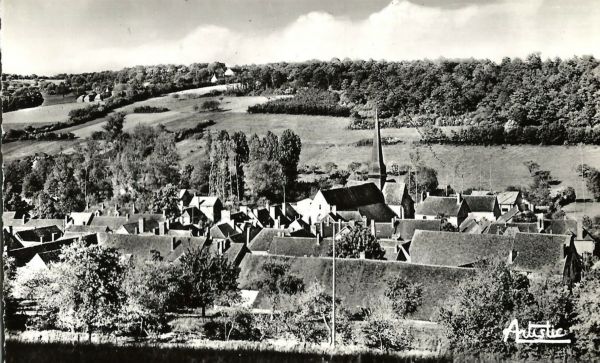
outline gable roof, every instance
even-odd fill
[[[460,209],[464,202],[464,200],[459,204],[457,201],[456,197],[447,197],[429,196],[422,202],[417,204],[415,212],[416,214],[432,216],[443,215],[447,217],[453,217],[457,216]]]
[[[541,271],[547,269],[556,273],[562,273],[562,266],[565,255],[565,247],[570,245],[571,236],[565,235],[555,235],[536,233],[519,233],[514,236],[514,249],[518,255],[514,257],[513,264],[517,269],[527,271]]]
[[[471,196],[487,196],[492,194],[492,192],[488,190],[474,190],[471,192]]]
[[[336,294],[347,308],[355,311],[360,307],[366,307],[372,297],[383,296],[387,285],[381,282],[391,277],[400,276],[411,282],[421,284],[423,291],[423,302],[410,318],[422,320],[436,320],[438,310],[451,296],[461,281],[474,275],[474,270],[470,269],[420,265],[393,261],[382,261],[355,259],[336,259]],[[316,280],[323,286],[331,286],[332,272],[331,258],[309,257],[295,257],[247,254],[240,265],[239,285],[241,289],[258,290],[256,283],[264,274],[262,267],[266,262],[275,261],[281,261],[290,264],[290,272],[296,274],[302,278],[306,285]],[[267,309],[272,307],[268,294],[261,290],[252,307]]]
[[[518,191],[505,191],[507,192],[502,192],[497,195],[498,203],[501,204],[509,204],[511,205],[516,204],[517,201],[519,196],[520,196],[520,192]]]
[[[252,251],[261,251],[265,252],[269,250],[272,242],[275,237],[279,235],[282,235],[288,231],[283,229],[269,228],[263,228],[251,241],[248,248]]]
[[[358,207],[358,210],[361,215],[362,216],[366,217],[369,221],[373,220],[377,222],[381,222],[390,221],[397,216],[395,212],[385,203],[377,203],[365,205]]]
[[[497,220],[497,222],[510,222],[516,215],[520,213],[519,207],[517,206],[515,206],[512,208],[507,212],[500,216]]]
[[[471,212],[494,212],[497,201],[495,196],[482,195],[484,196],[470,196],[466,195],[463,197],[469,208]]]
[[[546,233],[553,234],[560,234],[565,235],[569,234],[577,236],[578,228],[578,224],[577,220],[571,219],[566,219],[556,220],[548,220],[544,229]]]
[[[527,233],[539,233],[537,223],[499,223],[491,223],[487,231],[488,234],[499,234],[501,235],[506,233],[509,228],[517,229],[517,231]]]
[[[194,196],[191,203],[189,204],[196,204],[201,207],[211,207],[215,206],[218,202],[220,202],[219,198],[215,196]]]
[[[382,192],[384,196],[385,203],[393,205],[401,205],[405,196],[407,192],[406,184],[397,182],[387,181],[384,185]]]
[[[102,225],[69,225],[65,231],[65,233],[89,233],[108,232],[108,226]]]
[[[141,258],[150,258],[152,250],[159,252],[162,257],[167,261],[173,261],[190,248],[203,248],[206,242],[206,237],[179,237],[151,235],[132,235],[105,233],[98,233],[98,244],[101,245],[114,248],[125,254],[129,254]]]
[[[452,232],[432,231],[417,231],[412,240],[410,250],[411,262],[413,263],[446,266],[471,266],[475,263],[489,258],[495,256],[499,256],[508,259],[509,254],[512,243],[512,239],[504,236],[485,234],[472,234]]]
[[[3,226],[5,227],[14,226],[15,230],[20,229],[19,230],[39,228],[47,227],[52,226],[56,226],[62,230],[65,225],[65,219],[36,219],[38,218],[30,219],[26,219],[24,224],[22,218],[16,219],[5,218],[3,214]]]
[[[226,223],[221,223],[214,226],[210,229],[209,234],[211,238],[226,239],[235,235],[239,234],[240,233],[233,229],[230,224]]]
[[[50,226],[44,227],[19,231],[15,233],[16,237],[21,241],[36,242],[48,242],[52,241],[53,233],[56,240],[63,235],[61,229],[54,225]]]
[[[338,210],[353,210],[360,206],[370,205],[378,203],[384,203],[385,201],[382,193],[374,183],[367,183],[348,187],[334,188],[327,190],[321,190],[322,195],[329,205],[335,205]]]
[[[394,226],[391,222],[387,223],[375,223],[377,238],[388,238],[399,239],[405,241],[411,240],[416,230],[423,230],[440,231],[441,220],[406,219],[399,219],[394,221]]]
[[[59,251],[63,246],[67,246],[79,240],[83,241],[87,244],[92,244],[97,242],[97,234],[83,236],[61,239],[54,242],[41,243],[27,247],[25,247],[8,251],[8,255],[15,258],[15,263],[17,267],[23,266],[33,258],[37,254],[50,251]]]
[[[267,252],[271,254],[277,255],[294,256],[299,257],[310,256],[314,257],[323,256],[327,256],[330,250],[332,243],[332,239],[322,239],[318,244],[316,237],[311,238],[299,237],[281,237],[275,236]]]
[[[93,216],[93,213],[89,212],[70,212],[69,216],[75,225],[85,225],[89,224],[90,221]]]
[[[92,226],[106,226],[112,231],[116,230],[128,222],[127,218],[124,216],[94,216],[91,221],[89,225]]]

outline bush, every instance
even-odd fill
[[[165,112],[169,111],[169,109],[164,107],[142,106],[141,106],[134,108],[133,112],[136,113],[158,113]]]
[[[293,98],[285,98],[273,100],[260,104],[255,105],[248,107],[248,113],[264,113],[287,114],[314,115],[333,116],[346,117],[350,116],[350,108],[339,105],[339,95],[326,91],[322,91],[314,89],[308,89],[299,91]]]
[[[218,101],[214,100],[206,100],[201,104],[200,108],[205,111],[214,111],[219,109],[220,108],[220,104]]]

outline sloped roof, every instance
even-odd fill
[[[263,228],[251,241],[248,248],[252,251],[261,251],[265,252],[269,250],[272,242],[275,237],[279,235],[282,235],[288,231],[283,229],[269,228]]]
[[[5,229],[3,229],[3,242],[6,249],[8,251],[15,249],[21,248],[25,247],[18,240]]]
[[[411,262],[413,263],[446,266],[469,266],[475,263],[495,256],[499,256],[507,259],[509,255],[512,243],[512,239],[504,236],[485,234],[472,234],[452,232],[432,231],[417,231],[414,235],[411,244],[410,250]]]
[[[274,237],[269,249],[267,252],[275,255],[294,256],[298,257],[309,256],[315,257],[320,256],[327,256],[330,250],[332,242],[332,239],[322,239],[318,244],[316,237],[311,238],[299,237]]]
[[[59,250],[56,250],[52,251],[42,252],[37,254],[43,262],[47,265],[51,263],[55,263],[60,261],[60,257],[61,251]]]
[[[471,192],[471,196],[487,196],[492,194],[492,192],[488,190],[474,190]]]
[[[366,307],[372,297],[383,296],[387,285],[382,282],[389,278],[399,276],[404,278],[411,282],[421,284],[423,291],[423,302],[410,318],[422,320],[437,320],[437,310],[452,296],[461,281],[474,275],[474,270],[470,269],[420,265],[393,261],[383,261],[352,259],[336,259],[336,294],[348,309],[355,311],[360,307]],[[265,274],[262,268],[264,263],[272,261],[282,261],[290,264],[290,272],[296,274],[302,278],[305,284],[310,284],[314,281],[318,281],[322,286],[331,286],[332,272],[331,258],[307,257],[294,257],[248,254],[240,265],[239,285],[241,289],[257,290],[256,282]],[[252,307],[259,308],[271,308],[269,296],[261,291]]]
[[[497,195],[498,203],[501,204],[516,204],[518,198],[520,194],[520,192],[516,191],[505,191],[507,192],[502,192]]]
[[[106,226],[112,231],[116,230],[128,222],[127,218],[124,216],[94,216],[90,222],[90,226]]]
[[[216,225],[211,228],[209,233],[211,237],[211,238],[226,239],[239,233],[231,227],[231,225],[227,223],[221,223]]]
[[[494,212],[495,206],[497,200],[495,196],[490,196],[486,195],[482,196],[469,196],[467,195],[463,197],[469,208],[471,212]]]
[[[24,224],[22,218],[16,219],[5,218],[3,214],[3,226],[6,227],[12,226],[16,229],[22,230],[27,229],[40,228],[52,226],[56,226],[62,230],[65,225],[64,219],[26,219]]]
[[[151,250],[158,251],[163,258],[167,261],[173,261],[188,249],[193,248],[203,248],[206,242],[206,237],[181,237],[150,235],[133,235],[102,233],[98,233],[98,244],[101,245],[114,248],[125,254],[129,254],[141,258],[151,258]],[[173,242],[175,242],[175,248],[172,249]]]
[[[518,231],[526,233],[538,233],[537,223],[491,223],[487,231],[488,234],[498,234],[502,235],[510,228],[516,228]]]
[[[44,243],[38,244],[28,247],[21,248],[8,251],[8,255],[15,258],[15,263],[17,267],[23,266],[33,258],[37,254],[45,252],[60,250],[63,246],[67,246],[80,239],[88,244],[92,244],[97,242],[97,234],[83,236],[67,239],[63,239],[53,242]]]
[[[87,225],[90,221],[93,216],[93,213],[89,212],[71,212],[69,215],[72,220],[73,220],[73,224],[78,225],[83,225],[81,224]]]
[[[192,203],[198,204],[199,206],[204,207],[212,207],[216,205],[219,200],[219,198],[215,196],[196,196],[192,199]]]
[[[321,192],[328,204],[336,206],[337,210],[353,210],[361,206],[376,204],[385,202],[382,192],[379,189],[374,183],[367,183],[348,187],[334,188],[327,190],[322,190]]]
[[[440,231],[441,220],[406,219],[399,219],[394,222],[393,226],[391,222],[387,223],[383,222],[379,223],[375,223],[377,238],[388,238],[404,240],[404,241],[411,240],[416,230],[425,230]]]
[[[577,237],[578,224],[577,220],[571,219],[563,219],[561,220],[551,220],[547,221],[545,228],[545,232],[551,234],[560,234],[564,235],[571,234]]]
[[[513,249],[518,253],[513,262],[516,269],[527,271],[541,271],[547,269],[553,272],[562,272],[562,267],[565,247],[569,245],[572,236],[564,235],[555,235],[536,233],[517,233],[514,238],[514,245]]]
[[[454,197],[447,197],[429,196],[422,202],[417,204],[415,212],[416,214],[433,216],[442,215],[449,217],[457,216],[461,206],[464,201],[460,203],[462,204],[457,203],[457,199]]]
[[[102,225],[69,225],[65,231],[65,233],[90,233],[107,232],[108,226]]]
[[[361,222],[362,220],[362,216],[358,210],[353,210],[355,211],[337,211],[337,214],[345,221],[350,221]]]
[[[373,220],[377,222],[381,222],[390,221],[397,216],[395,212],[385,203],[376,203],[358,207],[358,210],[361,215],[366,217],[369,221]]]
[[[15,233],[16,237],[22,241],[41,242],[40,239],[41,237],[45,243],[52,240],[52,234],[55,234],[55,238],[58,239],[63,234],[60,228],[54,225],[38,228],[19,231]]]
[[[386,203],[392,205],[400,205],[402,202],[407,190],[405,183],[391,182],[387,181],[384,185],[382,192]]]
[[[143,231],[136,230],[139,228],[139,219],[135,222],[128,222],[122,226],[129,234],[133,234],[140,233],[154,233],[155,229],[159,228],[159,224],[163,222],[153,219],[148,220],[144,219],[143,227]]]
[[[517,206],[515,206],[512,208],[507,212],[500,216],[497,220],[497,222],[510,222],[516,215],[520,213],[519,207]]]

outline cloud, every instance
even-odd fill
[[[201,25],[180,40],[165,42],[150,42],[131,48],[96,48],[79,44],[68,44],[54,51],[38,43],[39,54],[28,63],[19,62],[9,56],[6,60],[7,71],[24,66],[47,71],[85,71],[145,64],[206,62],[220,60],[230,64],[239,64],[338,58],[403,60],[427,58],[488,58],[499,60],[505,56],[525,56],[533,52],[541,52],[544,57],[600,54],[600,10],[589,2],[589,7],[557,8],[555,1],[495,1],[482,5],[466,2],[460,7],[445,8],[419,5],[412,2],[395,0],[386,7],[362,20],[351,20],[322,12],[312,12],[300,16],[289,25],[266,34],[241,33],[218,25]],[[55,64],[35,64],[40,60],[50,59],[48,53],[61,60]]]

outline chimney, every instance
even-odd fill
[[[457,204],[460,204],[462,201],[462,194],[457,192],[456,195]]]
[[[371,221],[371,233],[376,239],[377,237],[375,221],[373,218]]]
[[[164,209],[163,208],[162,213],[163,217],[167,218],[166,217],[166,210]]]
[[[137,226],[135,227],[134,228],[134,233],[135,235],[139,234],[139,230]]]
[[[274,220],[276,219],[276,208],[275,206],[271,206],[269,207],[268,208],[270,217]]]
[[[43,243],[44,242],[43,237],[44,236],[40,236],[40,243]]]
[[[280,227],[281,229],[281,220],[280,216],[278,216],[275,221],[275,228],[279,229]]]
[[[166,224],[166,228],[165,233],[169,231],[168,230],[170,229],[170,221],[168,218],[165,222]]]
[[[177,246],[176,237],[172,237],[171,242],[171,251],[174,251]]]
[[[331,211],[334,215],[337,214],[337,209],[336,205],[331,205]]]
[[[145,229],[144,228],[145,221],[143,217],[141,217],[138,221],[139,234],[140,233],[144,233]]]
[[[251,227],[249,226],[247,226],[246,231],[246,246],[248,246],[250,242],[250,237]]]
[[[51,240],[53,243],[56,239],[56,234],[58,233],[54,232],[52,234]]]
[[[23,214],[22,219],[22,224],[25,224],[26,222],[26,216],[27,215]]]
[[[125,214],[126,221],[129,221],[129,214],[127,214],[129,213]]]
[[[319,232],[321,236],[325,235],[323,233],[323,222],[321,222],[323,221],[319,222]]]
[[[362,223],[363,227],[367,228],[368,224],[367,226],[367,217],[363,215],[362,218]]]
[[[321,235],[322,234],[318,233],[316,235],[316,241],[317,245],[319,245],[322,239]]]
[[[160,235],[165,235],[167,231],[166,230],[166,222],[159,222],[158,233]]]

